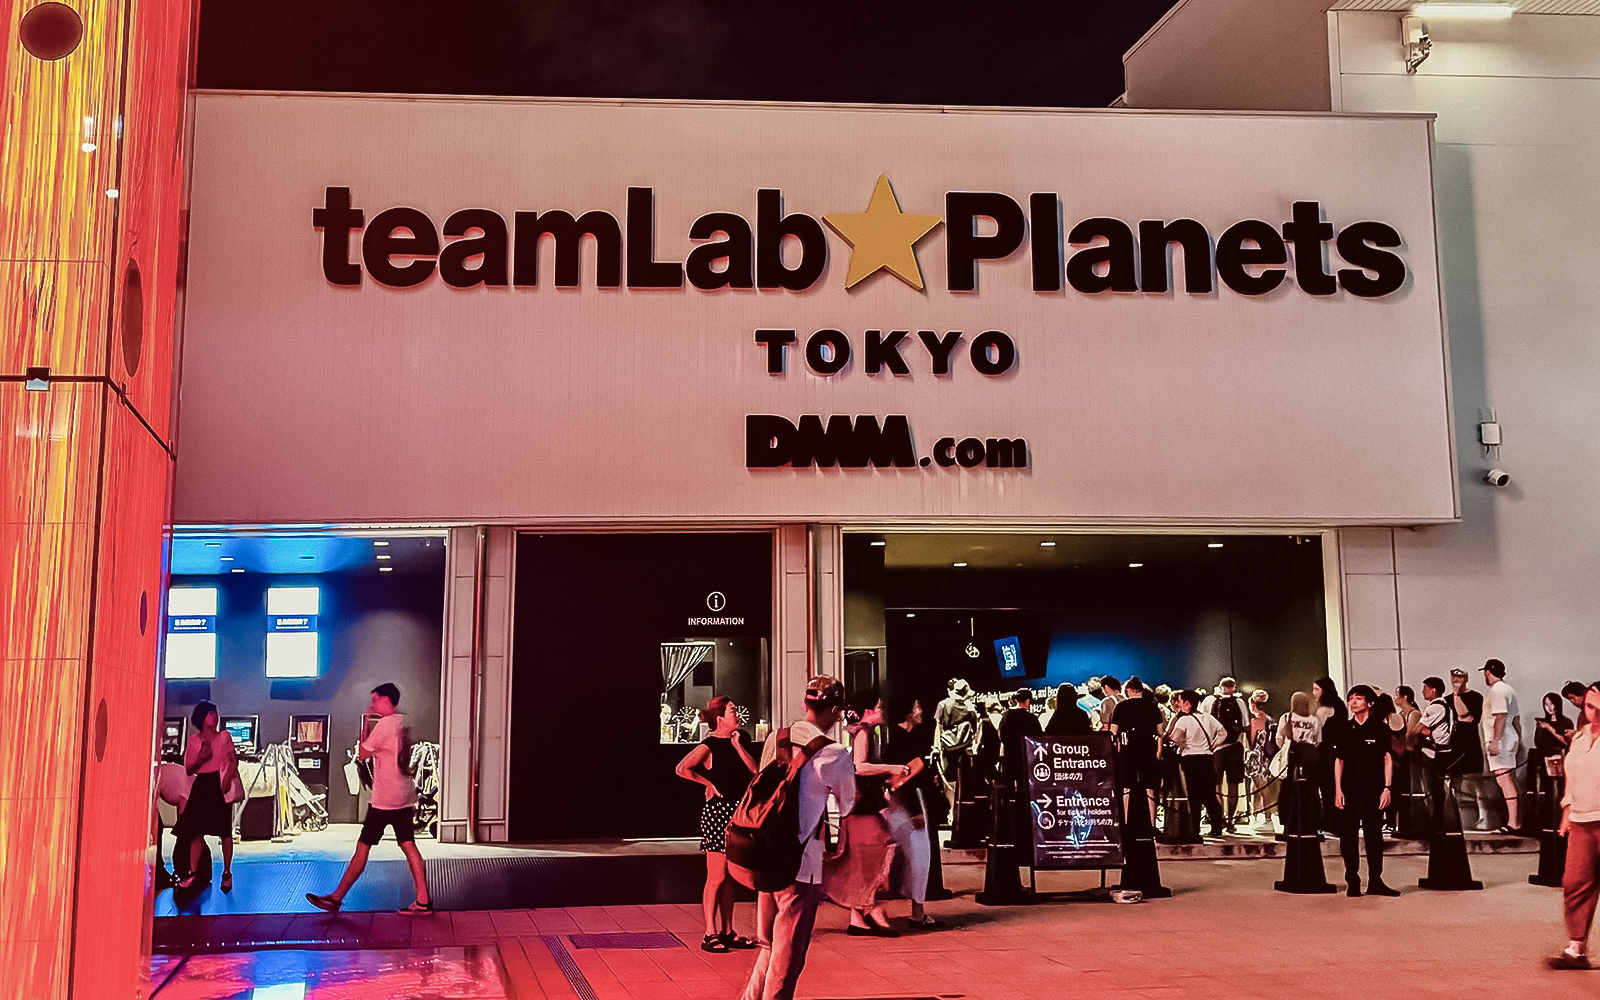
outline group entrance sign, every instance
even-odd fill
[[[1125,863],[1113,760],[1113,737],[1108,734],[1093,734],[1071,739],[1025,739],[1024,747],[1028,765],[1027,784],[1032,845],[1032,867],[1036,870],[1058,870],[1119,868]]]

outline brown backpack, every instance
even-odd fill
[[[760,770],[748,787],[726,829],[725,842],[728,871],[739,883],[761,892],[776,892],[794,884],[805,851],[799,824],[799,773],[813,755],[833,741],[826,736],[819,736],[797,750],[790,738],[790,730],[786,728],[774,735],[778,741],[775,759]]]

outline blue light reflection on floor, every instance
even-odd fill
[[[279,951],[191,956],[173,972],[171,965],[153,968],[154,1000],[345,1000],[356,997],[390,1000],[507,1000],[497,952],[493,946],[390,951]]]

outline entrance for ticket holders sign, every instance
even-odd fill
[[[1121,868],[1124,864],[1120,802],[1114,770],[1113,737],[1108,734],[1095,734],[1071,739],[1024,739],[1024,749],[1028,764],[1027,778],[1033,869],[1038,870],[1071,870]]]

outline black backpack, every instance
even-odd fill
[[[1240,704],[1241,699],[1237,696],[1219,696],[1213,704],[1213,714],[1223,726],[1230,744],[1236,742],[1245,729],[1244,714]]]
[[[1445,716],[1440,726],[1424,730],[1420,737],[1420,748],[1432,750],[1436,767],[1440,773],[1449,773],[1464,756],[1464,747],[1456,745],[1455,737],[1458,726],[1458,717],[1453,704],[1453,700],[1449,695],[1434,700],[1445,708]],[[1443,729],[1442,737],[1437,730]]]
[[[741,884],[761,892],[777,892],[793,884],[800,868],[805,846],[799,826],[799,779],[801,770],[815,753],[834,741],[825,736],[818,736],[796,752],[787,728],[774,735],[778,741],[775,759],[760,770],[746,790],[726,828],[725,843],[728,872]]]

